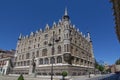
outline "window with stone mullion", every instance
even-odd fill
[[[62,53],[61,52],[61,46],[59,44],[58,49],[58,54]]]
[[[39,62],[40,65],[43,64],[43,59],[40,59]]]
[[[42,56],[47,56],[47,49],[43,49],[42,52]]]
[[[45,58],[45,60],[44,64],[49,64],[49,62],[48,58]]]
[[[49,60],[51,61],[49,62],[54,64],[55,62],[55,58],[53,57]]]
[[[63,57],[59,56],[57,58],[57,63],[62,63],[62,58]]]

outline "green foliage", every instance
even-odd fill
[[[117,60],[116,60],[115,64],[118,65],[120,64],[120,58]]]
[[[104,66],[103,65],[99,65],[99,69],[102,73],[104,70]]]
[[[19,80],[24,80],[24,78],[22,74],[21,74],[18,79]]]
[[[95,68],[98,69],[99,67],[99,65],[97,61],[96,60],[95,58]]]
[[[65,71],[63,71],[62,74],[63,77],[67,76],[67,72]]]
[[[95,60],[95,68],[102,72],[104,71],[104,66],[100,64]]]
[[[110,68],[105,71],[111,73],[111,69]]]

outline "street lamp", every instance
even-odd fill
[[[52,64],[51,67],[51,80],[53,80],[53,61],[54,49],[54,42],[59,42],[59,39],[56,38],[55,40],[56,35],[55,37],[55,32],[53,32],[52,44],[50,43],[47,45],[52,46],[52,51],[51,64]]]

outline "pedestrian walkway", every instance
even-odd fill
[[[98,80],[98,78],[103,77],[104,76],[104,77],[108,75],[93,75],[91,73],[91,77],[89,79],[89,75],[79,76],[73,76],[67,77],[67,80]],[[38,76],[35,78],[25,75],[24,76],[24,80],[50,80],[50,76]],[[0,76],[0,80],[17,80],[19,76],[20,75],[13,75],[15,76],[11,75],[12,76],[8,75],[10,76],[6,75],[8,76]],[[58,77],[57,75],[55,78],[55,75],[53,80],[60,80],[63,78],[60,76]]]
[[[96,77],[89,79],[87,80],[120,80],[120,74],[107,74],[107,75]]]
[[[98,75],[91,74],[89,79],[89,75],[79,76],[75,76],[71,77],[71,79],[69,80],[90,80],[90,79],[102,76],[104,76],[100,74]]]

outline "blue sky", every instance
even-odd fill
[[[19,36],[20,32],[21,33],[24,35],[30,34],[31,31],[35,32],[37,30],[41,28],[44,29],[44,28],[47,23],[51,26],[52,26],[53,22],[58,22],[59,18],[60,20],[64,14],[64,10],[66,6],[68,9],[68,13],[72,22],[72,24],[75,24],[77,28],[79,28],[81,32],[83,32],[85,35],[88,31],[91,33],[91,37],[93,42],[94,54],[97,60],[100,61],[104,61],[105,63],[112,64],[114,63],[116,59],[120,57],[120,45],[117,39],[115,32],[114,16],[111,14],[113,14],[112,5],[109,1],[110,0],[0,0],[0,48],[3,49],[9,50],[10,49],[15,49],[16,47],[17,40]]]

